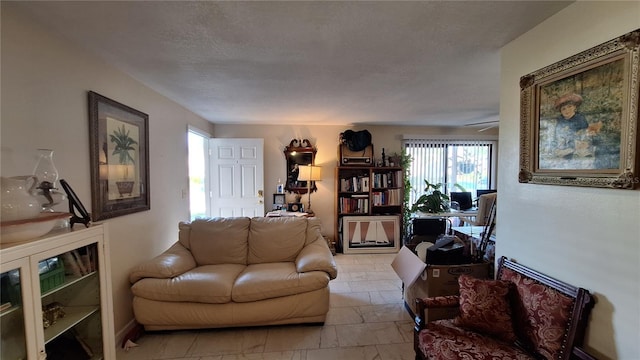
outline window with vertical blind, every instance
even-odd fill
[[[411,186],[410,197],[410,204],[413,204],[418,197],[423,194],[425,179],[434,184],[443,183],[441,190],[446,193],[461,191],[453,186],[458,184],[471,193],[475,200],[477,189],[494,189],[494,184],[497,148],[497,141],[491,140],[475,140],[419,139],[404,138],[403,145],[406,153],[410,155],[412,160],[409,173]]]

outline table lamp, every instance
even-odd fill
[[[310,202],[311,194],[311,181],[321,181],[321,167],[312,165],[308,165],[306,166],[299,166],[298,181],[306,181],[307,185],[308,201],[306,212],[310,216],[315,215],[311,209],[311,200]]]

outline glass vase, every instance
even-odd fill
[[[34,169],[33,174],[37,179],[37,186],[34,194],[37,195],[42,205],[42,211],[49,212],[54,212],[53,207],[67,198],[62,192],[58,191],[57,183],[59,174],[57,169],[53,161],[53,157],[54,151],[50,149],[38,149],[38,160]]]

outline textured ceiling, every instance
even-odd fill
[[[35,2],[26,1],[12,4],[30,14],[39,22],[82,46],[129,75],[213,123],[282,124],[387,124],[456,126],[498,119],[499,103],[500,48],[569,4],[558,1],[489,1],[285,2],[258,1],[254,2],[129,1]]]

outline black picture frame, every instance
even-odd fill
[[[280,209],[285,207],[286,205],[285,194],[275,193],[273,195],[273,208],[276,209]]]
[[[72,215],[70,222],[71,229],[75,223],[81,223],[88,227],[91,221],[91,217],[82,203],[74,191],[65,179],[60,179],[59,181],[63,189],[67,195],[69,204],[69,211]],[[76,209],[80,213],[80,217],[76,213]]]
[[[90,90],[88,94],[89,108],[90,162],[92,192],[92,212],[94,221],[101,220],[143,211],[150,209],[149,143],[149,135],[148,128],[149,116],[144,113],[94,92]]]

